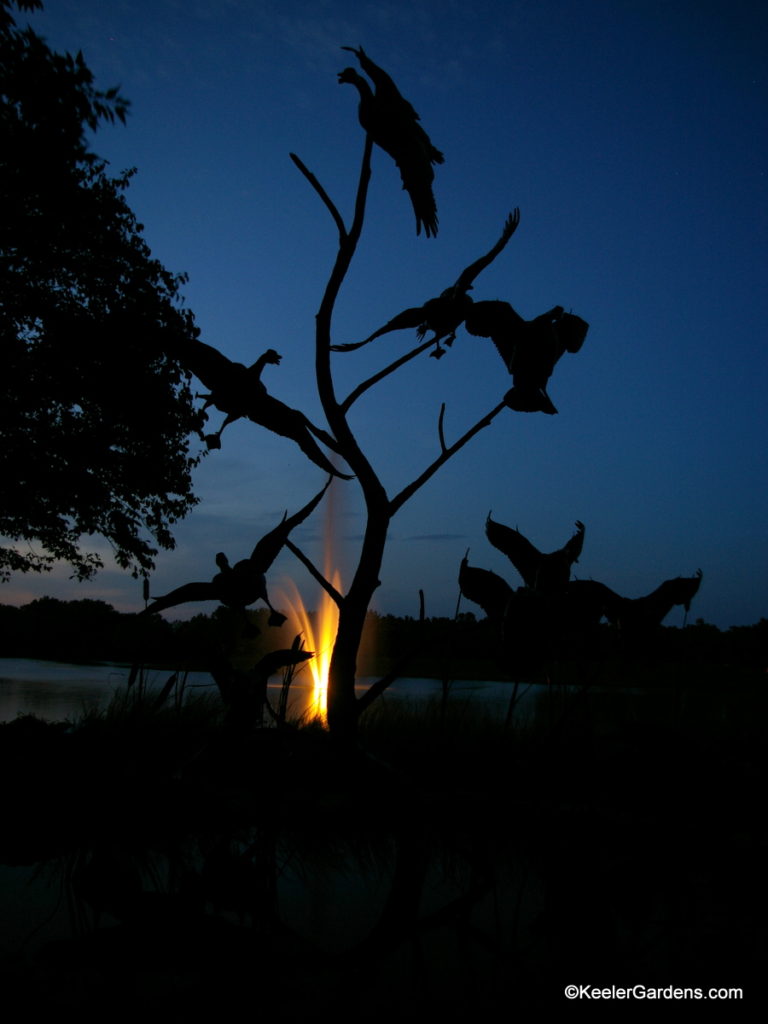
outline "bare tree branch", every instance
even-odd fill
[[[353,403],[367,390],[386,377],[433,345],[432,338],[418,346],[357,386],[340,405],[341,409],[346,413]]]
[[[440,444],[442,453],[445,454],[447,449],[444,432],[444,419],[446,407],[446,403],[442,402],[438,422],[438,431]]]
[[[338,209],[330,198],[325,190],[316,177],[306,166],[296,154],[290,153],[290,158],[316,191],[331,214],[338,228],[341,243],[347,238],[347,231]]]
[[[304,566],[316,581],[329,595],[336,604],[341,608],[344,598],[317,568],[314,564],[289,538],[284,544]]]
[[[503,400],[492,410],[472,427],[451,446],[444,449],[439,457],[418,477],[398,494],[393,497],[389,506],[389,513],[392,517],[399,509],[431,476],[482,429],[488,426],[492,421],[503,409],[508,408]]]

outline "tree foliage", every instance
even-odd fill
[[[185,277],[171,274],[153,258],[125,195],[133,171],[110,176],[106,162],[90,151],[87,136],[105,122],[124,121],[128,105],[115,88],[99,92],[81,54],[55,54],[31,28],[19,29],[11,15],[11,0],[0,0],[0,341],[3,369],[0,385],[0,472],[6,485],[0,508],[0,534],[18,543],[0,548],[0,578],[13,571],[48,570],[57,559],[69,561],[79,579],[92,575],[103,563],[97,552],[82,549],[83,535],[102,535],[112,544],[118,563],[138,574],[150,570],[158,546],[173,548],[171,526],[192,508],[191,470],[200,457],[190,449],[190,434],[201,427],[201,413],[195,410],[188,374],[175,357],[180,345],[197,334],[191,312],[183,308],[179,291]],[[42,5],[28,0],[15,6],[30,10]]]

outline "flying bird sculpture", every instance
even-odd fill
[[[220,551],[215,558],[219,571],[209,582],[191,582],[175,589],[166,595],[154,599],[142,614],[157,612],[189,602],[215,600],[229,607],[242,610],[261,599],[270,610],[269,625],[280,626],[285,620],[285,616],[275,610],[269,600],[265,575],[287,540],[291,531],[311,514],[322,498],[330,482],[330,478],[322,489],[301,509],[290,518],[285,514],[280,524],[259,540],[249,557],[230,565],[228,557]]]
[[[349,83],[356,87],[360,96],[358,113],[360,124],[374,142],[394,160],[399,170],[404,190],[408,192],[416,218],[417,235],[423,224],[426,237],[435,236],[438,230],[437,210],[432,188],[434,177],[433,164],[443,164],[444,155],[435,148],[421,125],[419,116],[411,105],[400,93],[392,78],[370,59],[361,47],[341,47],[356,55],[362,69],[372,82],[374,87],[352,67],[345,68],[338,76],[339,83]]]
[[[625,598],[614,594],[606,603],[605,615],[612,624],[617,626],[626,636],[640,636],[660,625],[674,606],[682,606],[688,612],[693,598],[699,590],[703,574],[701,568],[691,577],[678,577],[666,580],[650,594],[635,599]]]
[[[458,581],[462,595],[470,601],[479,605],[490,620],[500,622],[503,618],[513,593],[512,589],[504,579],[491,571],[469,566],[467,552],[460,565]]]
[[[220,438],[225,426],[241,418],[245,418],[295,442],[309,459],[327,473],[349,479],[334,466],[315,441],[316,436],[334,451],[337,447],[334,439],[325,431],[313,425],[303,413],[291,408],[269,394],[260,377],[265,365],[279,365],[282,357],[273,349],[268,349],[249,367],[229,359],[212,346],[196,340],[184,344],[179,353],[180,361],[209,389],[204,408],[212,405],[227,415],[218,432],[205,436],[208,448],[220,448]]]
[[[517,530],[493,521],[489,513],[486,523],[486,535],[491,544],[507,556],[519,573],[527,587],[534,589],[541,593],[551,593],[556,592],[568,584],[572,564],[577,561],[582,551],[585,529],[583,522],[576,521],[576,531],[563,547],[551,553],[542,553],[524,536]]]
[[[467,294],[472,288],[476,278],[501,252],[518,227],[520,220],[520,210],[516,208],[506,219],[501,236],[490,250],[463,270],[453,285],[446,289],[438,296],[428,300],[421,306],[409,308],[400,313],[361,342],[331,346],[336,351],[351,351],[366,345],[384,334],[399,330],[416,329],[418,338],[422,340],[430,330],[435,333],[431,340],[435,342],[438,352],[440,340],[450,346],[455,338],[456,331],[464,321],[473,303],[472,297]]]
[[[556,364],[565,351],[577,353],[582,345],[588,329],[586,322],[572,314],[566,314],[560,305],[530,321],[525,321],[508,302],[497,300],[472,303],[465,318],[465,329],[472,335],[491,338],[513,380],[513,387],[505,396],[506,405],[517,411],[556,414],[557,410],[546,391],[547,384]]]

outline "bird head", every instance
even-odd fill
[[[340,85],[346,83],[355,85],[359,87],[364,81],[355,69],[350,67],[347,67],[338,74],[338,81]]]
[[[273,349],[269,348],[264,354],[264,358],[266,363],[274,364],[279,365],[281,361],[282,356]]]

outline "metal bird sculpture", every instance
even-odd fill
[[[491,571],[469,566],[467,552],[460,565],[458,581],[462,595],[470,601],[479,605],[490,620],[500,622],[502,621],[513,592],[504,579]]]
[[[691,601],[698,591],[704,574],[699,568],[693,577],[678,577],[666,580],[650,594],[634,599],[624,598],[614,594],[612,599],[606,603],[605,615],[612,624],[617,626],[626,636],[638,636],[660,625],[674,606],[683,606],[687,614],[690,609]]]
[[[204,408],[212,405],[227,415],[218,432],[206,436],[205,440],[209,448],[219,448],[221,433],[228,424],[243,417],[295,442],[309,459],[327,473],[347,479],[351,478],[335,468],[314,439],[313,434],[335,451],[337,443],[327,432],[313,425],[303,413],[291,408],[269,394],[261,379],[262,370],[268,364],[279,365],[282,357],[273,349],[268,349],[249,367],[229,359],[212,346],[196,340],[184,344],[179,354],[180,361],[209,389]]]
[[[471,289],[476,278],[501,252],[518,227],[520,220],[520,209],[516,208],[506,219],[501,236],[490,250],[463,270],[453,285],[446,289],[437,297],[427,300],[422,306],[409,308],[400,313],[361,342],[331,346],[336,351],[353,351],[383,335],[397,330],[416,329],[418,338],[422,340],[430,330],[435,333],[432,339],[436,344],[436,352],[440,350],[438,345],[443,339],[449,347],[455,338],[455,333],[466,317],[473,303],[472,298],[466,293]]]
[[[196,601],[215,600],[229,607],[242,610],[259,600],[263,601],[270,610],[269,625],[280,626],[285,620],[285,616],[275,610],[269,600],[265,575],[287,540],[291,531],[308,517],[319,503],[331,481],[330,477],[323,489],[301,509],[290,518],[285,514],[280,524],[259,540],[249,557],[239,561],[232,566],[224,552],[219,552],[215,558],[219,571],[209,582],[193,582],[180,586],[166,595],[154,599],[142,614],[157,612],[182,604]]]
[[[465,327],[471,335],[491,338],[513,380],[513,387],[504,397],[506,404],[516,411],[556,414],[557,410],[547,393],[546,386],[557,362],[565,352],[578,352],[582,345],[588,329],[586,322],[557,306],[531,321],[525,321],[508,302],[497,300],[473,303],[466,314]]]
[[[228,707],[228,711],[224,721],[225,728],[245,734],[262,723],[265,708],[271,711],[267,696],[269,679],[282,668],[298,665],[312,658],[315,653],[295,648],[272,651],[265,655],[249,671],[235,670],[228,664],[212,667],[210,671]]]
[[[436,236],[438,229],[437,209],[432,189],[434,177],[433,164],[443,164],[444,155],[435,148],[421,125],[419,116],[411,105],[400,93],[391,77],[370,59],[361,47],[341,47],[356,55],[362,69],[372,82],[375,88],[352,67],[345,68],[338,76],[339,83],[349,83],[356,87],[360,96],[358,112],[360,124],[376,144],[393,158],[399,170],[404,190],[408,191],[416,219],[417,235],[423,224],[426,237]]]
[[[486,523],[486,535],[491,544],[506,555],[520,574],[527,586],[541,593],[553,593],[566,586],[569,582],[571,566],[577,561],[582,551],[585,529],[583,522],[576,521],[576,532],[562,548],[550,553],[542,553],[525,537],[517,530],[494,521],[489,513]]]

